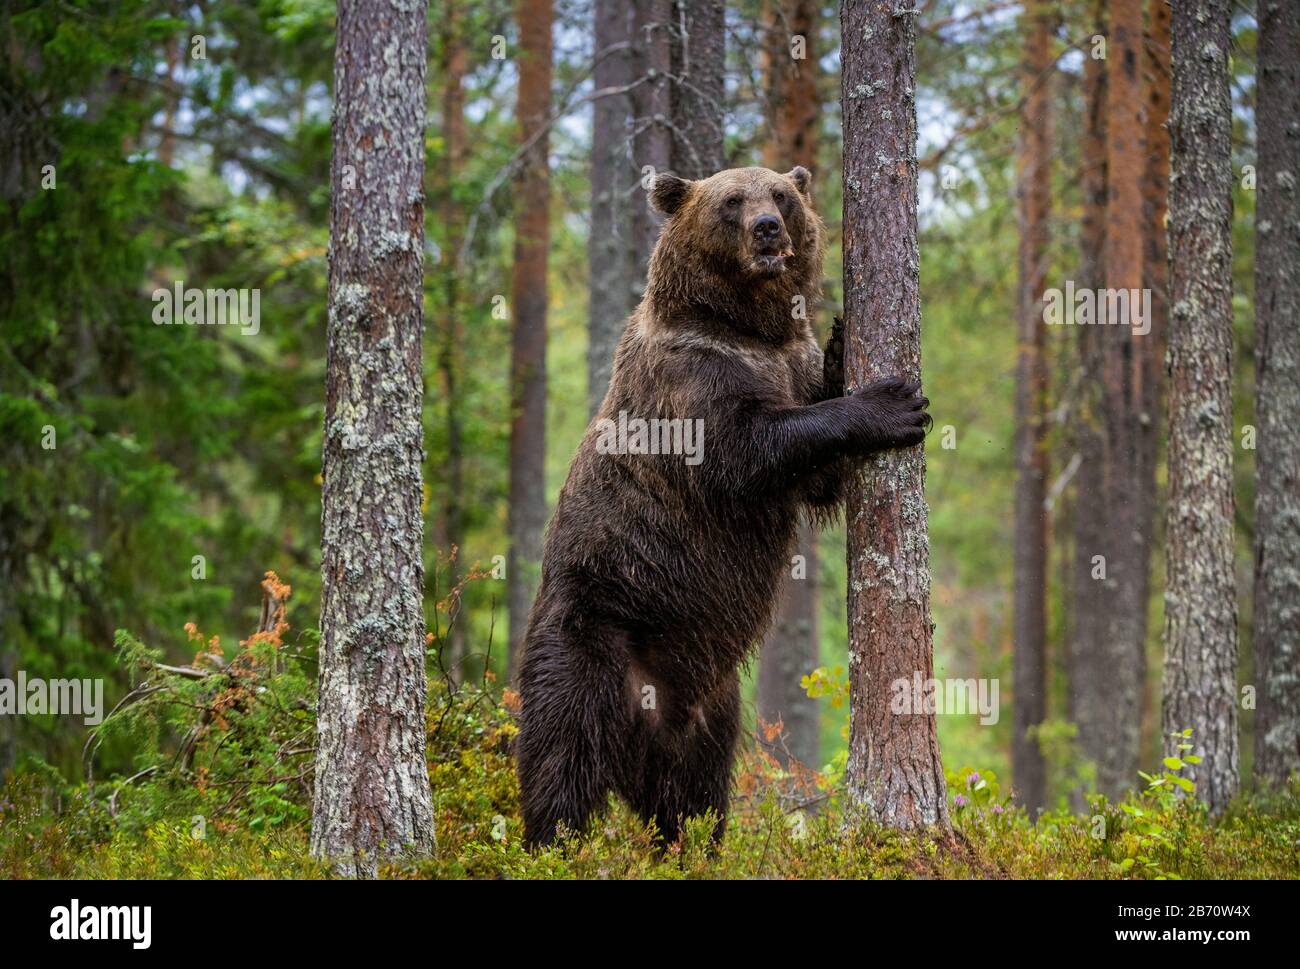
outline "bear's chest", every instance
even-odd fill
[[[821,353],[815,342],[810,339],[793,341],[771,351],[758,361],[754,371],[757,379],[766,381],[771,396],[778,401],[791,405],[803,405],[816,401],[820,383]]]

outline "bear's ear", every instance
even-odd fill
[[[691,182],[668,172],[656,174],[649,195],[650,201],[654,208],[666,216],[670,216],[677,212],[687,197]]]
[[[812,180],[812,176],[809,170],[802,166],[796,165],[787,175],[795,184],[799,191],[805,196],[809,196]]]

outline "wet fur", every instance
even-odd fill
[[[595,421],[580,444],[547,534],[540,587],[532,609],[520,668],[521,728],[516,744],[526,838],[531,845],[552,842],[560,825],[579,831],[614,790],[671,843],[685,818],[713,811],[725,825],[733,757],[740,725],[739,670],[770,622],[802,509],[833,515],[855,460],[882,448],[920,443],[926,418],[918,386],[888,379],[844,397],[838,320],[824,359],[807,320],[793,313],[794,297],[801,296],[809,316],[819,303],[825,229],[812,207],[806,170],[782,174],[756,168],[725,171],[697,183],[660,175],[651,199],[669,216],[651,260],[647,291],[619,343],[609,390],[596,418],[704,419],[704,461],[689,467],[681,455],[599,454]],[[753,220],[775,212],[781,216],[785,270],[771,277],[753,272]]]

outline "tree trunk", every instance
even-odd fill
[[[801,685],[801,678],[819,665],[819,643],[816,526],[806,521],[800,529],[796,553],[802,557],[801,575],[788,569],[777,618],[760,652],[758,683],[758,716],[769,725],[780,721],[785,727],[784,750],[779,748],[774,753],[783,762],[786,750],[803,764],[816,769],[820,760],[820,707]],[[764,146],[764,165],[780,172],[797,165],[816,171],[817,124],[821,114],[816,82],[817,64],[815,49],[818,6],[809,0],[785,0],[783,10],[774,12],[766,50],[767,104],[772,135]],[[792,57],[791,39],[803,37],[803,59]]]
[[[649,174],[668,170],[691,180],[706,177],[725,167],[723,134],[725,94],[725,10],[721,0],[693,0],[688,4],[665,0],[631,0],[633,15],[631,73],[636,86],[632,92],[633,120],[633,160],[641,179],[642,190],[632,210],[633,261],[638,277],[637,300],[644,290],[645,272],[660,230],[661,219],[648,205]]]
[[[423,196],[427,14],[424,2],[398,7],[369,0],[340,1],[335,56],[328,343],[322,501],[322,594],[317,746],[311,848],[314,856],[332,859],[344,875],[374,876],[379,856],[430,852],[434,841],[431,795],[425,758],[425,626],[422,608],[422,334]]]
[[[18,718],[14,716],[6,716],[0,722],[0,787],[4,784],[17,762],[17,730]],[[17,656],[13,650],[6,649],[0,652],[0,679],[15,681],[17,674]]]
[[[454,195],[454,188],[463,171],[467,145],[465,125],[463,80],[467,71],[467,59],[460,28],[460,0],[445,0],[442,45],[444,160],[441,166],[442,218],[446,232],[445,247],[441,255],[441,270],[446,308],[439,359],[446,397],[447,456],[446,539],[452,557],[449,570],[451,605],[446,658],[447,672],[454,682],[461,682],[466,655],[466,629],[457,588],[464,571],[464,459],[462,406],[460,380],[464,370],[461,350],[464,341],[459,302],[459,254],[463,239],[462,210]]]
[[[184,41],[178,36],[164,40],[165,71],[164,82],[166,92],[163,116],[157,151],[157,158],[160,165],[166,168],[172,167],[175,153],[175,120],[179,99],[179,91],[176,80],[177,69],[180,58],[180,48]]]
[[[671,163],[673,171],[684,179],[706,178],[725,167],[723,130],[725,111],[725,8],[722,0],[678,0],[673,6],[674,27],[671,47],[674,82],[671,87],[674,136]]]
[[[1093,555],[1101,558],[1099,638],[1081,646],[1099,659],[1091,669],[1101,677],[1082,686],[1089,693],[1090,716],[1079,723],[1082,752],[1097,765],[1098,788],[1114,798],[1132,785],[1139,767],[1141,728],[1146,672],[1146,647],[1150,522],[1154,506],[1154,482],[1146,456],[1154,445],[1147,396],[1152,366],[1149,335],[1139,335],[1135,320],[1140,298],[1125,317],[1097,327],[1100,350],[1102,465],[1100,487],[1096,495],[1105,517]],[[1141,0],[1117,0],[1110,4],[1110,27],[1107,54],[1107,198],[1103,247],[1105,288],[1139,293],[1143,285],[1143,209],[1145,105],[1142,95],[1143,14]]]
[[[1019,333],[1017,361],[1015,530],[1014,535],[1014,732],[1012,756],[1013,778],[1019,799],[1033,817],[1045,806],[1046,792],[1045,763],[1034,732],[1046,716],[1045,648],[1046,644],[1047,524],[1044,505],[1047,470],[1046,432],[1047,370],[1044,351],[1045,329],[1041,308],[1050,258],[1051,128],[1052,14],[1045,0],[1027,4],[1022,29],[1026,37],[1022,74],[1025,105],[1019,150]]]
[[[1256,372],[1257,476],[1255,542],[1254,611],[1255,682],[1257,687],[1255,777],[1263,784],[1284,784],[1300,767],[1300,441],[1293,426],[1300,409],[1300,201],[1297,197],[1300,161],[1300,12],[1293,1],[1261,0],[1259,7],[1257,122],[1258,154],[1256,228]]]
[[[880,453],[852,480],[847,501],[850,734],[846,779],[850,799],[866,818],[897,828],[949,827],[945,781],[938,747],[935,718],[920,697],[903,712],[893,713],[898,685],[931,680],[933,669],[927,510],[924,495],[925,460],[922,446]],[[915,93],[915,20],[910,6],[843,0],[840,10],[843,75],[841,100],[844,138],[844,274],[846,330],[846,380],[850,390],[888,374],[920,379],[920,316]]]
[[[1163,541],[1157,542],[1158,517],[1156,513],[1156,470],[1161,463],[1163,402],[1166,398],[1165,367],[1169,329],[1168,311],[1169,275],[1167,244],[1168,187],[1170,171],[1170,142],[1168,126],[1171,85],[1171,9],[1168,0],[1152,0],[1145,49],[1148,81],[1146,131],[1147,168],[1143,185],[1145,254],[1143,270],[1144,287],[1151,292],[1151,331],[1139,344],[1143,352],[1144,380],[1142,391],[1142,415],[1139,426],[1143,438],[1138,450],[1140,480],[1148,495],[1143,523],[1149,584],[1151,548],[1164,547]],[[1154,736],[1158,711],[1150,696],[1150,677],[1145,678],[1139,749],[1145,752],[1157,747]],[[1142,602],[1149,599],[1149,585]]]
[[[818,130],[822,109],[818,88],[819,67],[817,43],[821,7],[812,0],[783,0],[774,7],[765,47],[767,113],[771,133],[763,148],[763,165],[777,171],[787,171],[794,165],[801,165],[816,175]],[[800,39],[802,57],[794,56],[795,39]]]
[[[1114,714],[1107,703],[1108,659],[1102,649],[1106,601],[1104,581],[1099,577],[1097,561],[1106,539],[1107,496],[1104,491],[1101,417],[1106,402],[1101,374],[1101,327],[1081,325],[1078,329],[1080,369],[1078,416],[1072,426],[1080,461],[1076,477],[1073,535],[1074,546],[1072,627],[1068,644],[1069,690],[1069,717],[1078,727],[1081,752],[1094,757],[1108,718]],[[1080,234],[1079,286],[1095,291],[1102,287],[1107,182],[1106,163],[1106,62],[1092,57],[1090,51],[1084,61],[1084,123],[1080,176],[1082,203]],[[1095,35],[1106,35],[1105,9],[1102,0],[1093,0],[1091,29]],[[1083,809],[1082,792],[1071,792],[1074,809]]]
[[[518,668],[530,607],[538,584],[546,513],[544,470],[545,443],[547,287],[550,185],[548,163],[549,140],[544,129],[551,108],[552,52],[552,0],[519,0],[520,41],[518,107],[521,145],[531,145],[522,160],[515,185],[516,214],[512,291],[511,426],[508,527],[510,544],[507,568],[510,679]]]
[[[1171,124],[1173,172],[1169,224],[1173,308],[1169,344],[1170,401],[1169,480],[1163,719],[1166,753],[1177,755],[1181,738],[1169,735],[1190,728],[1195,753],[1203,760],[1186,771],[1213,814],[1222,811],[1238,787],[1236,688],[1237,645],[1234,552],[1232,384],[1232,227],[1231,106],[1228,69],[1231,7],[1228,0],[1199,0],[1177,4],[1173,17]]]
[[[1149,399],[1153,421],[1161,416],[1159,403],[1164,397],[1163,375],[1168,336],[1168,301],[1169,273],[1166,220],[1168,211],[1168,188],[1170,169],[1170,137],[1168,128],[1171,88],[1171,8],[1167,0],[1152,0],[1146,48],[1149,79],[1147,90],[1147,169],[1144,184],[1144,201],[1146,257],[1144,263],[1145,285],[1152,293],[1152,328],[1148,341],[1152,384]],[[1148,455],[1153,469],[1158,464],[1156,451],[1152,450]],[[1156,424],[1153,438],[1158,442],[1161,436]]]
[[[670,170],[672,162],[673,139],[671,126],[672,99],[668,78],[671,71],[671,27],[673,20],[673,0],[633,0],[634,16],[632,70],[637,85],[632,92],[633,122],[633,162],[640,178],[641,191],[634,195],[632,210],[633,260],[637,281],[636,302],[644,292],[649,260],[659,234],[661,218],[648,204],[649,174]]]
[[[631,220],[631,189],[639,175],[630,165],[628,122],[634,111],[630,94],[602,96],[593,102],[591,173],[591,226],[588,244],[589,276],[588,413],[593,417],[604,398],[610,377],[615,349],[638,294]],[[597,91],[621,89],[633,81],[631,45],[635,31],[635,8],[619,0],[595,0],[595,53],[594,84]]]
[[[816,543],[815,527],[809,522],[800,527],[797,554],[803,556],[802,575],[796,578],[787,570],[777,617],[763,645],[760,657],[757,688],[757,713],[762,722],[783,725],[782,741],[772,752],[779,762],[787,764],[787,753],[803,765],[817,770],[820,762],[820,708],[801,686],[801,679],[819,665],[819,640]]]

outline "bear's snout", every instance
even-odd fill
[[[751,256],[750,265],[751,270],[765,276],[777,276],[786,269],[786,259],[791,253],[791,242],[783,221],[779,215],[768,212],[759,214],[749,223],[750,251]]]
[[[773,214],[765,214],[758,217],[751,226],[751,231],[757,242],[761,245],[770,245],[778,241],[783,229],[781,220]]]

